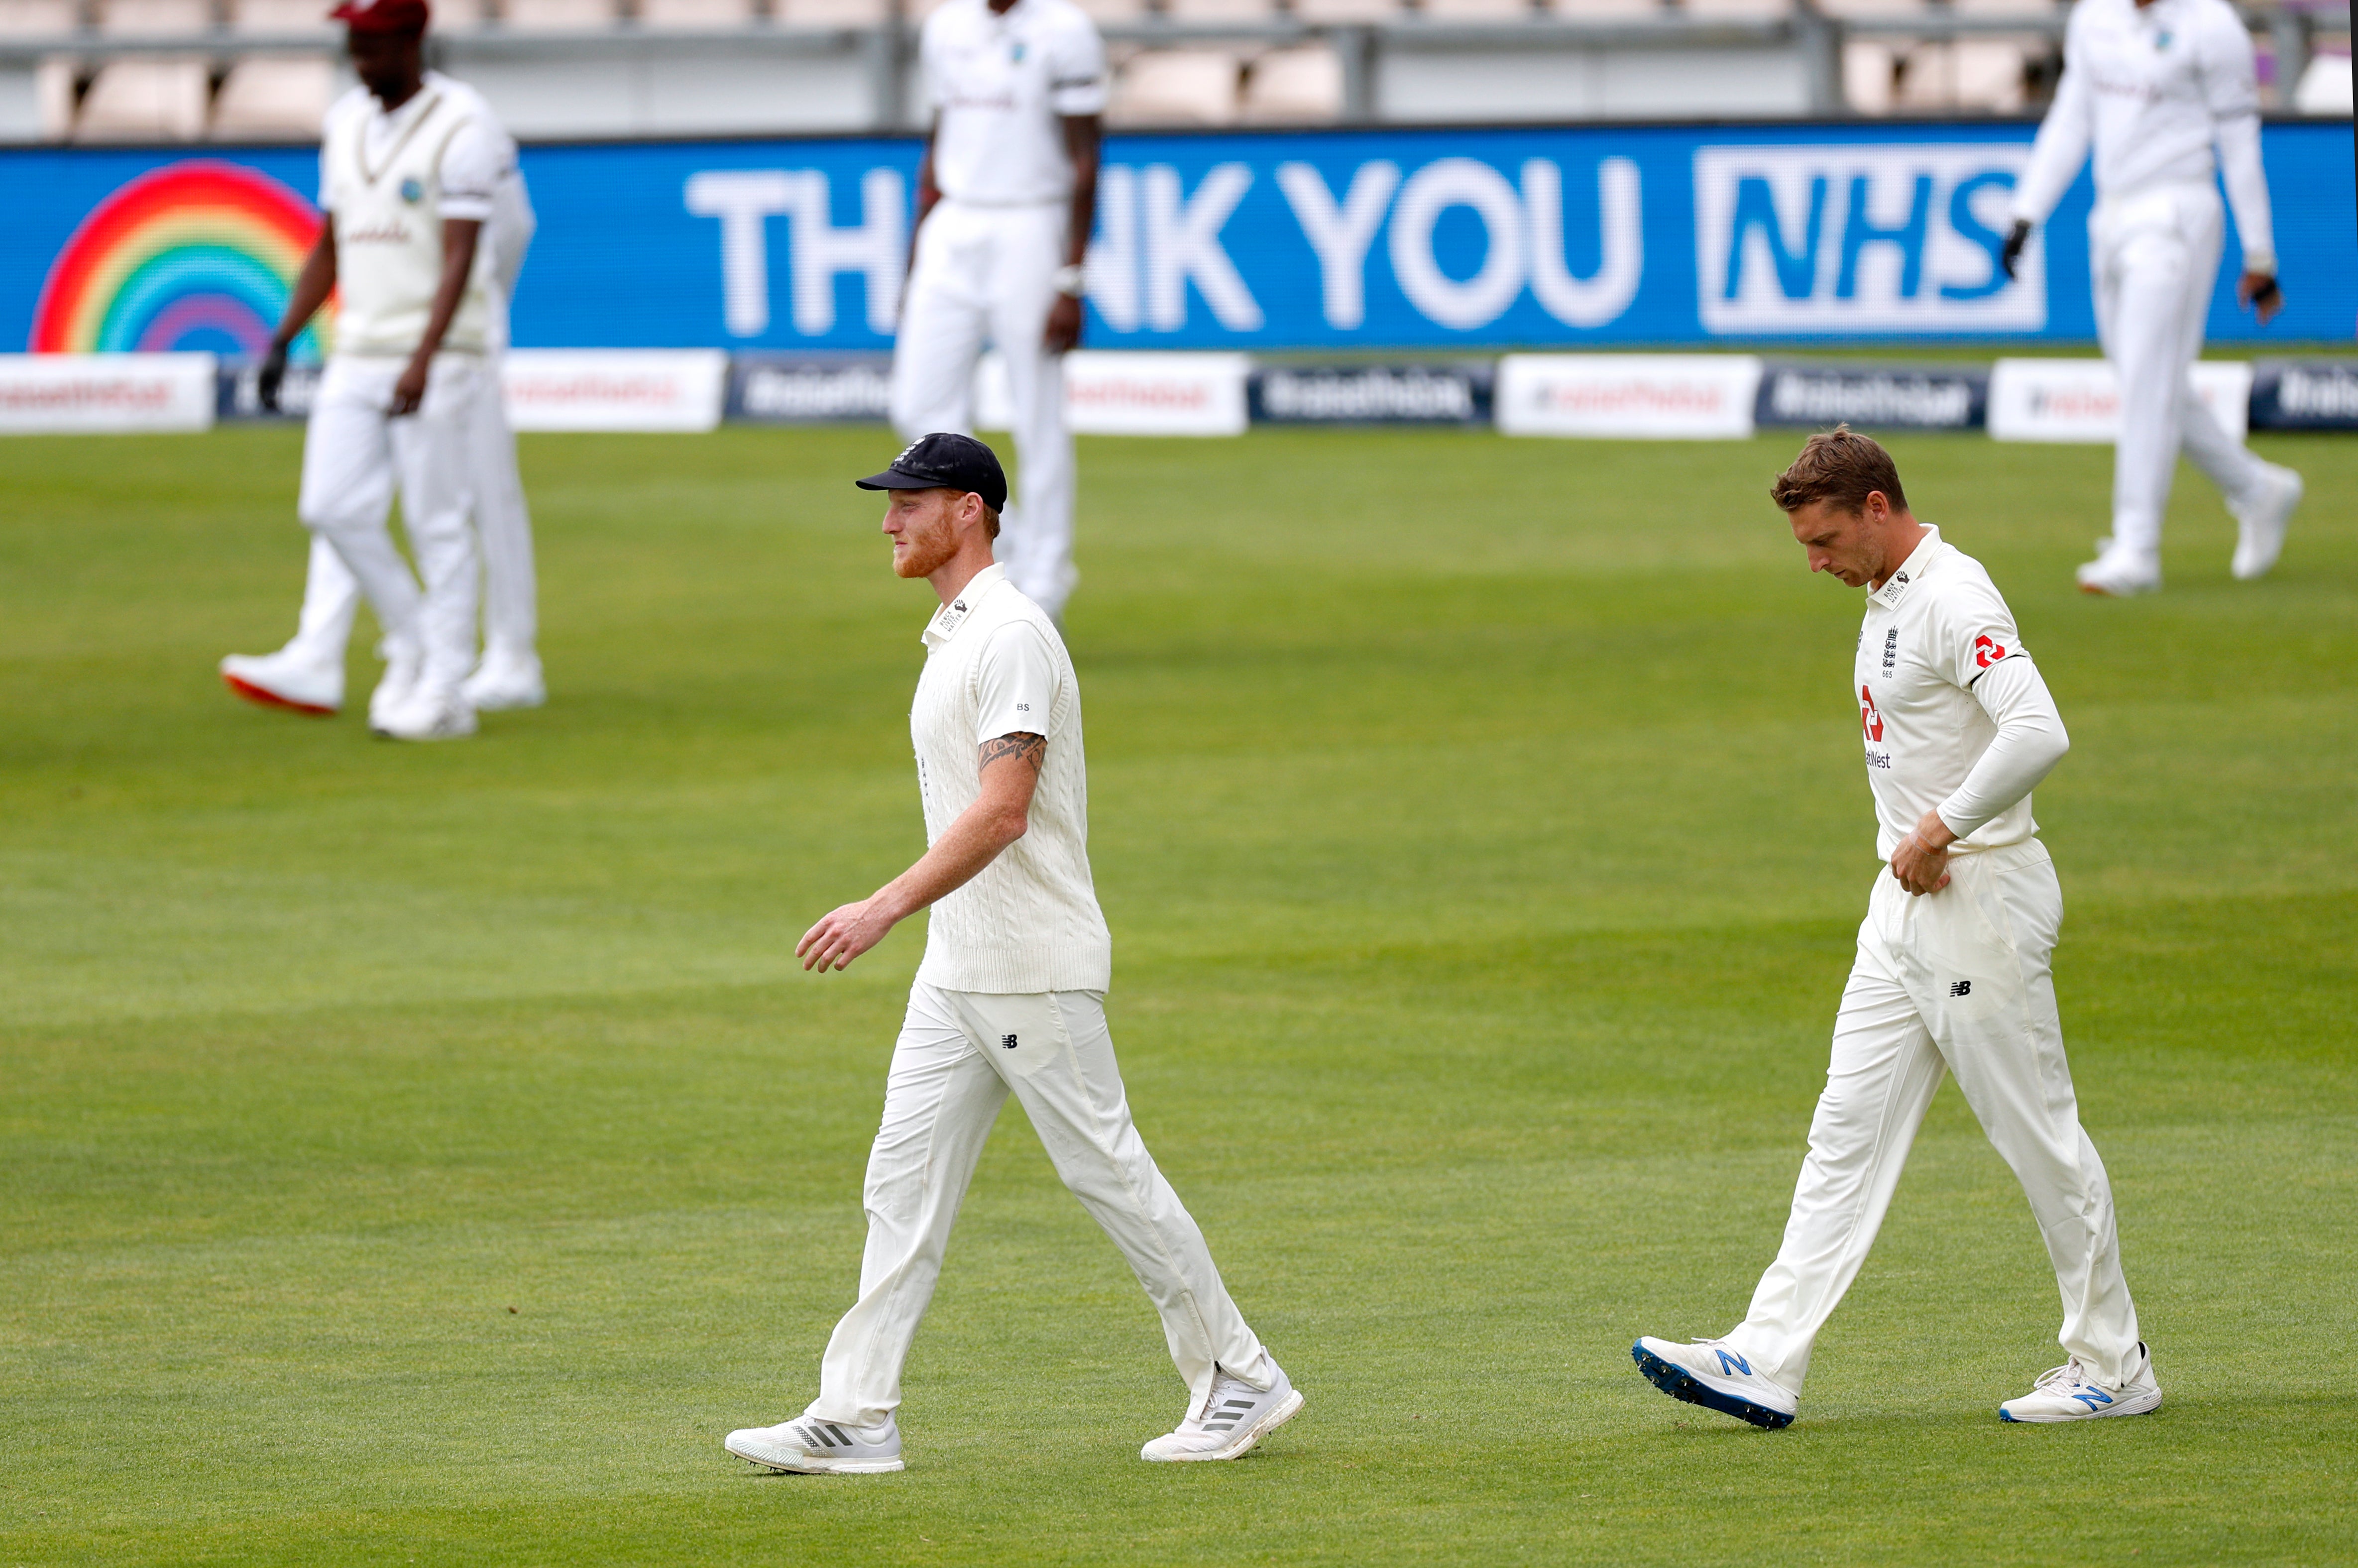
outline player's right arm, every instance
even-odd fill
[[[979,795],[914,865],[867,899],[834,909],[804,935],[795,950],[806,969],[840,969],[878,943],[901,920],[965,885],[1029,829],[1028,815],[1049,743],[1042,734],[1018,731],[990,739],[979,746]]]
[[[2263,326],[2282,308],[2283,298],[2276,276],[2271,205],[2261,157],[2261,135],[2254,48],[2241,20],[2230,13],[2209,13],[2196,34],[2197,61],[2205,104],[2211,114],[2223,180],[2244,254],[2237,291],[2240,301],[2254,308]]]
[[[903,298],[909,276],[913,274],[917,239],[926,217],[942,198],[936,179],[934,152],[940,120],[937,113],[926,131],[916,177],[916,202],[903,276]]]
[[[258,373],[257,391],[264,408],[276,413],[289,348],[333,291],[337,279],[337,253],[333,221],[330,216],[298,273],[287,307]]]

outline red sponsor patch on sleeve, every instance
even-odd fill
[[[2009,650],[1988,634],[1975,636],[1974,643],[1974,655],[1977,667],[1986,669],[2007,656]]]

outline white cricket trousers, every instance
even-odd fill
[[[521,654],[533,654],[536,642],[536,582],[529,511],[520,479],[514,436],[499,393],[497,360],[484,362],[485,384],[476,402],[469,445],[470,512],[481,558],[483,635],[488,646]],[[361,596],[359,584],[331,545],[316,535],[310,556],[299,628],[293,644],[322,664],[341,664]]]
[[[930,211],[920,230],[895,343],[891,392],[892,419],[904,440],[940,431],[972,434],[974,373],[986,340],[997,347],[1006,365],[1018,470],[1014,503],[1003,514],[997,552],[1017,589],[1058,617],[1076,579],[1072,555],[1076,461],[1065,417],[1062,359],[1043,348],[1043,333],[1056,294],[1054,276],[1063,265],[1069,215],[1065,203],[981,208],[944,200]]]
[[[2061,890],[2045,847],[2036,841],[1951,857],[1947,889],[1913,897],[1885,870],[1878,874],[1835,1028],[1827,1086],[1819,1101],[1780,1252],[1759,1283],[1745,1322],[1726,1337],[1760,1373],[1796,1394],[1803,1387],[1813,1341],[1863,1264],[1897,1185],[1909,1149],[1945,1072],[1952,1072],[1991,1141],[2022,1184],[2056,1272],[2064,1309],[2060,1343],[2107,1382],[2125,1382],[2141,1336],[2121,1267],[2114,1206],[2103,1162],[2079,1123],[2050,968],[2062,913]]]
[[[1209,1397],[1216,1365],[1260,1389],[1272,1386],[1277,1369],[1229,1297],[1200,1230],[1159,1170],[1132,1123],[1098,992],[993,994],[949,991],[921,983],[914,986],[891,1065],[882,1119],[867,1169],[863,1197],[869,1224],[858,1302],[838,1323],[824,1353],[820,1394],[807,1412],[818,1419],[870,1425],[883,1421],[901,1403],[903,1366],[937,1280],[954,1219],[1000,1108],[1011,1090],[1023,1108],[1060,1176],[1122,1252],[1161,1317],[1170,1353],[1197,1405]]]
[[[2120,427],[2116,440],[2113,546],[2158,566],[2163,523],[2181,449],[2233,503],[2245,501],[2263,480],[2261,462],[2234,438],[2194,393],[2188,371],[2200,354],[2223,241],[2223,204],[2214,188],[2190,185],[2161,187],[2099,205],[2089,220],[2093,281],[2100,340],[2120,387]]]
[[[471,665],[477,600],[476,557],[467,519],[470,502],[470,445],[485,377],[480,356],[444,352],[433,361],[422,406],[416,413],[395,419],[385,413],[406,362],[398,358],[332,357],[323,374],[307,427],[297,512],[314,535],[314,562],[324,541],[366,595],[391,644],[414,646],[422,654],[421,682],[430,689],[455,689]],[[392,546],[386,524],[397,481],[418,579]],[[306,633],[316,633],[307,586]]]

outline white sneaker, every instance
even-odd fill
[[[477,732],[476,713],[456,688],[420,686],[398,705],[382,715],[372,712],[371,730],[383,738],[413,741],[444,741],[471,736]]]
[[[2145,1345],[2140,1341],[2136,1364],[2127,1381],[2118,1386],[2102,1384],[2076,1357],[2040,1376],[2029,1394],[2000,1404],[2000,1419],[2013,1422],[2056,1422],[2144,1413],[2158,1408],[2163,1400]]]
[[[478,712],[537,708],[546,703],[546,687],[541,664],[535,654],[526,651],[519,653],[495,646],[488,647],[475,668],[460,687],[461,694]]]
[[[862,1427],[845,1422],[824,1422],[806,1415],[775,1426],[733,1431],[724,1440],[724,1448],[731,1454],[769,1470],[805,1474],[876,1474],[903,1471],[902,1445],[895,1421],[890,1417],[879,1426]]]
[[[1141,1459],[1152,1462],[1223,1461],[1238,1457],[1297,1414],[1305,1401],[1281,1368],[1270,1390],[1259,1390],[1223,1370],[1216,1370],[1213,1386],[1200,1413],[1193,1407],[1174,1432],[1147,1443],[1141,1450]]]
[[[2233,577],[2242,580],[2252,580],[2266,574],[2278,560],[2291,516],[2302,499],[2305,487],[2300,475],[2287,467],[2263,463],[2263,484],[2250,500],[2229,507],[2239,522],[2239,535],[2232,564]]]
[[[409,702],[423,674],[423,652],[409,644],[396,643],[388,640],[380,643],[377,652],[385,661],[384,670],[372,693],[369,704],[369,721],[372,729],[383,732],[384,722]]]
[[[1752,1369],[1747,1359],[1722,1340],[1704,1339],[1682,1345],[1644,1336],[1634,1343],[1631,1355],[1642,1375],[1663,1392],[1679,1400],[1702,1406],[1772,1431],[1790,1426],[1797,1412],[1797,1396]]]
[[[333,716],[341,707],[345,676],[341,661],[328,664],[297,654],[289,648],[284,648],[267,655],[230,654],[220,660],[219,670],[226,685],[238,695],[255,703],[314,716]]]
[[[2159,591],[2163,584],[2159,563],[2120,548],[2109,538],[2098,542],[2098,557],[2076,568],[2077,584],[2082,593],[2109,597],[2126,597]]]

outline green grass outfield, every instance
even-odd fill
[[[930,596],[889,576],[872,501],[848,485],[894,449],[877,429],[529,439],[554,704],[447,747],[405,748],[233,701],[211,665],[290,630],[304,553],[291,516],[299,434],[251,427],[187,438],[0,442],[0,1563],[2346,1563],[2358,1555],[2358,440],[2266,441],[2309,473],[2311,496],[2275,578],[2230,581],[2231,524],[2190,471],[2180,483],[2163,597],[2082,601],[2069,576],[2104,519],[2110,453],[1929,438],[1897,444],[1918,510],[1994,569],[2077,742],[2039,805],[2071,901],[2059,979],[2086,1121],[2115,1176],[2127,1266],[2169,1401],[2157,1416],[2060,1428],[2003,1427],[1994,1407],[2055,1360],[2056,1294],[2019,1191],[1945,1089],[1867,1271],[1821,1345],[1800,1423],[1770,1435],[1663,1400],[1631,1368],[1631,1337],[1723,1331],[1775,1247],[1875,862],[1848,676],[1858,598],[1805,569],[1763,491],[1797,438],[1710,446],[1541,443],[1461,433],[1260,432],[1237,441],[1084,442],[1083,570],[1069,633],[1087,697],[1097,871],[1118,945],[1112,1019],[1140,1119],[1255,1324],[1310,1398],[1303,1417],[1242,1464],[1147,1467],[1134,1456],[1182,1408],[1152,1312],[1011,1112],[985,1160],[909,1374],[904,1475],[763,1479],[718,1447],[724,1431],[798,1411],[857,1273],[860,1174],[920,928],[906,928],[846,977],[803,977],[788,956],[806,924],[900,869],[921,843],[904,719]]]

